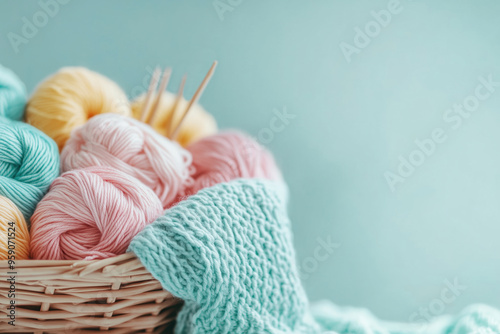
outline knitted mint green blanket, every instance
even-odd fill
[[[287,216],[284,187],[264,180],[245,180],[241,179],[207,188],[170,209],[165,214],[134,238],[129,249],[135,253],[144,265],[161,283],[164,288],[186,302],[177,318],[176,334],[227,333],[309,333],[392,334],[414,333],[485,334],[500,333],[500,313],[483,305],[470,309],[456,318],[442,317],[425,326],[425,330],[410,324],[382,323],[363,310],[339,308],[332,304],[318,305],[311,311],[298,275],[289,220]]]

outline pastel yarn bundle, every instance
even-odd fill
[[[176,143],[158,134],[150,127],[131,118],[114,114],[103,114],[94,117],[83,126],[74,131],[61,154],[61,167],[63,172],[79,168],[94,166],[109,166],[121,171],[137,179],[153,190],[160,199],[164,208],[167,208],[181,191],[192,183],[192,179],[190,175],[191,154]]]
[[[51,183],[59,175],[59,155],[56,144],[42,132],[34,128],[28,124],[0,119],[0,195],[9,198],[22,213],[26,221],[28,222],[37,204],[46,193]]]
[[[213,117],[196,104],[200,89],[189,104],[180,94],[176,96],[165,91],[157,100],[158,106],[152,119],[153,128],[130,117],[132,113],[125,96],[117,85],[101,75],[84,68],[64,68],[40,84],[27,105],[26,120],[49,135],[53,140],[29,125],[4,120],[0,132],[5,133],[0,140],[0,158],[7,160],[1,162],[0,195],[8,196],[24,215],[26,222],[31,218],[31,254],[36,259],[101,259],[120,254],[125,251],[131,238],[177,201],[206,187],[238,178],[265,178],[281,181],[281,174],[271,154],[248,136],[234,132],[215,134],[217,128]],[[51,182],[58,174],[58,147],[61,152],[60,169],[64,174],[53,182],[48,194],[41,200]],[[176,140],[183,145],[191,144],[188,150],[161,135],[170,135],[178,125]],[[143,97],[133,102],[133,110],[136,118],[145,101]],[[207,78],[213,73],[214,64]]]
[[[30,254],[30,237],[27,224],[22,214],[13,202],[6,197],[0,195],[0,260],[5,260],[12,258],[15,260],[19,260],[28,259]]]
[[[25,86],[13,71],[0,65],[0,180],[0,194],[10,194],[11,184],[15,182],[11,177],[17,177],[12,172],[12,167],[15,171],[17,167],[23,164],[23,152],[15,158],[9,157],[12,153],[7,142],[18,129],[17,124],[21,124],[13,121],[22,119],[24,112],[24,107],[26,102],[27,94]],[[9,259],[20,260],[29,258],[30,250],[29,246],[30,238],[26,221],[24,216],[15,204],[7,197],[0,195],[0,260],[5,260]],[[20,194],[14,193],[14,199],[19,200]],[[8,131],[10,126],[14,126],[13,131]],[[19,143],[18,138],[24,140],[18,137],[13,139]],[[27,217],[30,214],[26,212]]]
[[[185,190],[184,195],[191,195],[196,193],[201,189],[239,178],[261,178],[278,181],[283,179],[281,173],[271,153],[250,137],[240,132],[231,131],[210,136],[202,139],[189,146],[188,151],[193,155],[193,166],[195,170],[193,175],[194,181],[193,185]]]
[[[84,124],[93,116],[104,113],[115,113],[130,116],[131,112],[126,95],[117,84],[102,75],[82,67],[69,67],[63,68],[40,84],[29,100],[26,110],[26,121],[44,132],[56,142],[61,151],[73,129]]]
[[[217,125],[214,117],[210,114],[199,104],[194,104],[180,126],[176,140],[184,147],[202,138],[217,133]],[[182,111],[186,109],[188,105],[188,101],[182,97],[177,104],[177,96],[171,93],[166,91],[162,93],[159,105],[151,124],[154,129],[162,135],[168,137],[175,126],[181,122],[182,115]],[[136,119],[140,119],[142,115],[142,111],[146,98],[146,93],[135,99],[131,105],[133,115]]]
[[[31,243],[32,255],[33,259],[58,260],[103,259],[124,253],[133,237],[146,226],[162,214],[163,209],[160,201],[153,191],[137,180],[120,171],[107,167],[90,167],[65,173],[54,181],[49,192],[39,204],[31,220]]]
[[[23,116],[27,97],[26,87],[17,76],[16,74],[9,69],[0,65],[0,116],[8,118],[12,120],[21,120]]]

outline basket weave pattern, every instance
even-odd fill
[[[33,333],[38,334],[61,333],[99,333],[104,332],[116,334],[135,333],[167,333],[173,329],[176,315],[181,305],[181,301],[162,289],[161,285],[142,265],[133,253],[129,253],[107,259],[92,261],[58,261],[18,260],[15,264],[15,297],[16,313],[15,326],[8,324],[10,299],[8,295],[10,284],[7,280],[10,270],[7,261],[0,261],[0,333]]]

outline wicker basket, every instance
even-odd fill
[[[57,261],[17,260],[15,264],[15,326],[9,325],[9,306],[12,299],[9,295],[10,284],[7,280],[11,272],[7,261],[0,261],[0,333],[34,333],[38,334],[61,333],[97,333],[106,332],[115,334],[128,333],[168,333],[172,331],[175,323],[175,318],[182,302],[163,289],[160,284],[142,265],[133,253],[129,253],[107,259],[92,261]]]

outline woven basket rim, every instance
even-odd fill
[[[0,260],[0,316],[5,317],[9,300],[8,294],[9,284],[7,280],[11,272],[15,272],[17,315],[17,330],[35,333],[60,333],[61,328],[73,328],[79,330],[88,330],[92,332],[107,331],[112,328],[116,333],[141,332],[147,330],[154,333],[161,328],[171,327],[175,321],[175,317],[183,302],[164,289],[161,285],[143,265],[134,253],[131,252],[100,260],[15,260],[15,268],[11,270],[8,260]],[[13,332],[6,322],[0,320],[0,333]]]
[[[107,263],[115,263],[120,261],[124,261],[129,259],[136,258],[136,255],[132,252],[128,252],[123,254],[118,255],[104,259],[84,260],[83,259],[79,260],[49,260],[29,259],[15,260],[16,267],[30,263],[36,262],[37,263],[41,263],[54,264],[58,266],[65,265],[71,265],[76,264],[77,266],[86,264],[95,263],[103,261]],[[2,268],[8,264],[8,260],[0,260],[0,268]]]
[[[129,252],[120,255],[104,259],[94,260],[15,260],[15,270],[18,274],[18,280],[32,280],[39,275],[43,277],[45,274],[51,281],[56,273],[61,273],[56,279],[61,280],[83,279],[85,277],[97,276],[101,277],[108,282],[123,283],[145,280],[155,279],[152,275],[142,264],[133,252]],[[8,261],[4,260],[0,262],[0,278],[8,275],[10,265]]]

